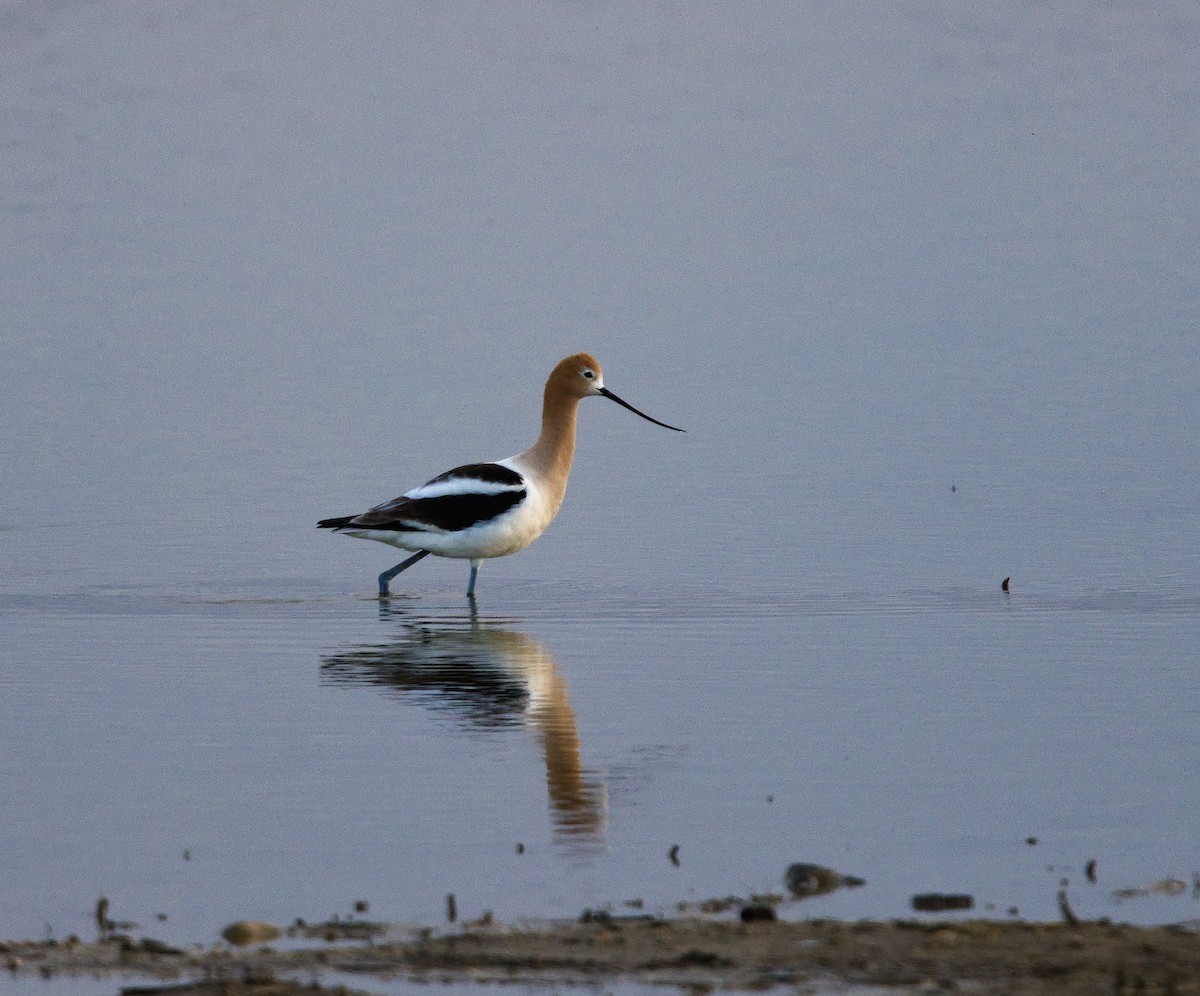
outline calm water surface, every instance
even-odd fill
[[[438,924],[452,891],[461,917],[543,918],[780,890],[788,863],[809,860],[867,879],[867,886],[784,906],[785,916],[904,917],[914,892],[968,892],[987,914],[1055,920],[1062,879],[1077,914],[1153,923],[1195,919],[1200,755],[1200,462],[1197,458],[1198,24],[1186,4],[1078,19],[1043,10],[1010,24],[936,3],[877,21],[836,6],[781,7],[743,19],[719,8],[683,21],[634,6],[438,15],[266,4],[256,13],[130,4],[31,4],[0,16],[4,95],[0,560],[0,937],[89,935],[97,897],[146,933],[181,943],[212,940],[231,919],[345,916],[361,898],[381,920]],[[370,597],[388,549],[317,532],[314,522],[389,498],[454,464],[519,452],[535,435],[541,383],[555,360],[582,347],[599,355],[613,390],[689,434],[668,434],[598,400],[584,405],[576,470],[563,514],[530,551],[483,567],[476,610],[463,599],[466,565],[430,559],[401,577],[387,606]],[[1115,901],[1114,889],[1183,880],[1182,893]]]
[[[57,599],[8,597],[3,616],[16,653],[6,669],[5,728],[13,734],[4,776],[23,804],[8,820],[10,931],[83,930],[95,895],[160,935],[190,940],[242,915],[282,921],[347,912],[362,897],[386,920],[437,922],[452,891],[464,916],[571,916],[588,907],[641,899],[651,910],[672,910],[676,901],[776,890],[790,860],[815,860],[867,878],[870,886],[791,907],[790,914],[901,916],[915,891],[968,891],[1000,910],[1051,918],[1060,877],[1071,878],[1079,912],[1150,920],[1192,916],[1190,896],[1112,903],[1109,889],[1190,872],[1195,686],[1193,662],[1178,650],[1198,634],[1195,598],[1101,593],[1075,599],[967,590],[842,596],[697,588],[672,594],[591,586],[509,582],[472,614],[458,595],[419,594],[387,605],[347,592],[173,598],[146,591],[82,591]],[[1096,857],[1104,884],[1086,885],[1081,870]],[[666,854],[679,844],[679,868]]]

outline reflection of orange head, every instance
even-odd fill
[[[538,731],[544,752],[548,793],[556,831],[574,837],[600,837],[605,826],[604,785],[587,778],[583,765],[577,721],[569,700],[566,684],[556,667],[549,673],[540,697],[533,702],[529,711],[530,722]]]
[[[602,843],[606,820],[605,789],[602,783],[589,776],[583,765],[577,718],[570,702],[567,683],[556,663],[544,646],[524,634],[510,630],[480,628],[474,635],[497,653],[509,671],[521,677],[531,697],[526,719],[536,732],[543,750],[551,817],[556,835],[574,845]]]

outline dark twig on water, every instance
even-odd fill
[[[1065,889],[1060,889],[1057,897],[1059,908],[1065,922],[1070,925],[1076,925],[1080,922],[1078,918],[1071,909]]]

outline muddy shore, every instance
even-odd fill
[[[449,934],[418,930],[405,939],[331,944],[306,942],[301,948],[206,946],[183,950],[120,936],[101,941],[0,942],[0,966],[15,974],[38,974],[47,979],[74,974],[113,979],[113,994],[175,993],[190,996],[282,996],[356,991],[346,976],[361,978],[363,991],[383,979],[584,984],[620,980],[704,989],[836,984],[894,986],[900,992],[966,991],[991,994],[1200,994],[1200,932],[1184,927],[1131,927],[1100,923],[1026,924],[980,920],[953,922],[750,922],[649,918],[536,926],[470,925]],[[337,983],[320,981],[337,972]]]

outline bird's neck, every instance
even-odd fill
[[[547,393],[544,400],[541,433],[534,445],[521,456],[522,461],[534,472],[552,497],[555,508],[561,505],[572,464],[575,446],[577,410],[579,399],[556,396]]]

